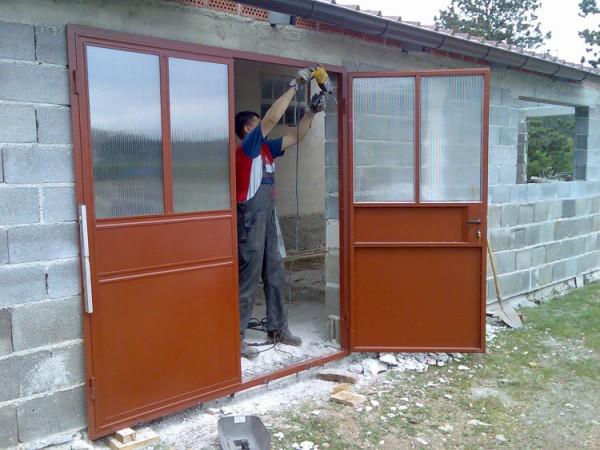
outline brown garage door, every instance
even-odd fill
[[[86,337],[90,434],[95,437],[136,421],[158,415],[240,381],[239,336],[236,271],[232,157],[233,147],[231,90],[232,60],[147,45],[141,40],[135,43],[75,35],[71,56],[71,68],[76,63],[74,100],[75,116],[80,122],[80,133],[75,138],[82,231],[82,252],[89,248],[89,259],[84,258],[86,309]]]
[[[488,70],[458,70],[439,72],[389,73],[356,73],[351,75],[351,146],[353,176],[352,248],[351,346],[354,351],[393,350],[425,351],[436,350],[475,351],[484,350],[485,260],[487,177]]]

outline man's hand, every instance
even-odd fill
[[[290,81],[289,86],[298,89],[303,85],[307,85],[313,77],[313,68],[303,68],[298,71],[296,78]]]
[[[323,92],[319,92],[321,93],[314,94],[310,102],[309,107],[310,111],[314,114],[321,112],[324,112],[326,109],[326,105],[325,96]]]

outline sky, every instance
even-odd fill
[[[538,13],[542,26],[542,31],[552,31],[552,37],[542,49],[542,51],[549,49],[552,55],[571,62],[579,63],[581,58],[585,53],[585,43],[578,35],[578,31],[587,28],[600,28],[600,17],[584,19],[578,16],[578,4],[580,0],[541,0],[542,5]],[[451,3],[450,0],[420,0],[416,1],[396,0],[342,0],[337,3],[344,3],[359,4],[362,10],[367,9],[381,10],[384,15],[401,16],[403,20],[418,21],[424,24],[433,24],[435,15]]]

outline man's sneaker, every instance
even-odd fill
[[[246,344],[242,339],[241,344],[241,353],[242,357],[244,357],[250,360],[254,359],[259,355],[259,351],[255,348]]]
[[[294,335],[287,328],[283,330],[269,331],[268,334],[268,340],[272,343],[281,343],[286,345],[297,346],[301,346],[302,342],[301,338]]]

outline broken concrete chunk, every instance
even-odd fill
[[[113,436],[108,437],[107,439],[109,446],[112,450],[133,450],[142,448],[159,443],[160,439],[159,435],[150,428],[143,428],[135,432],[135,439],[129,442],[123,443]]]
[[[334,394],[343,391],[351,390],[352,386],[352,384],[350,383],[341,383],[334,386],[332,392]]]
[[[443,432],[448,433],[452,432],[454,429],[452,425],[448,424],[444,424],[443,426],[439,426],[438,429]]]
[[[488,427],[491,426],[490,424],[483,422],[477,419],[472,419],[468,421],[467,424],[474,426]]]
[[[342,391],[334,394],[330,397],[331,400],[345,405],[353,406],[357,406],[367,401],[367,397],[363,395],[355,393],[348,391]]]
[[[136,433],[133,429],[129,428],[125,428],[125,429],[120,430],[115,433],[115,438],[121,442],[122,443],[127,443],[135,440],[136,438]]]
[[[368,358],[370,359],[365,359],[362,363],[365,375],[376,376],[378,373],[385,372],[388,368],[387,364],[383,363],[377,359]]]
[[[398,366],[398,362],[395,356],[391,353],[383,353],[379,356],[379,360],[390,366]]]
[[[353,374],[351,372],[338,369],[323,369],[317,373],[316,377],[323,380],[332,381],[343,383],[348,383],[355,384],[357,381],[357,377]]]
[[[358,374],[362,374],[364,370],[362,364],[355,362],[348,365],[348,371],[354,373]]]

